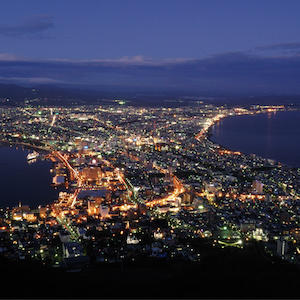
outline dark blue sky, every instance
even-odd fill
[[[254,0],[249,1],[213,0],[206,1],[186,0],[182,1],[174,0],[147,1],[139,0],[80,1],[74,0],[47,1],[33,0],[1,0],[0,23],[0,82],[6,83],[27,84],[51,83],[73,85],[90,88],[114,87],[129,87],[136,86],[142,89],[181,89],[197,91],[241,92],[252,93],[300,93],[299,81],[300,77],[299,58],[300,48],[300,1]]]

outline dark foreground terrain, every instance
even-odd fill
[[[20,263],[8,261],[1,257],[1,266],[0,284],[1,298],[87,298],[124,298],[128,299],[141,298],[224,298],[236,299],[240,298],[299,298],[300,269],[295,265],[290,264],[275,258],[273,261],[261,253],[258,243],[242,250],[229,248],[225,249],[206,249],[200,262],[153,260],[126,263],[122,265],[103,265],[92,267],[79,273],[67,273],[60,269],[50,269],[31,262]]]

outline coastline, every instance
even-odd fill
[[[212,132],[212,127],[218,122],[222,120],[231,118],[232,117],[242,116],[249,115],[253,115],[251,114],[246,114],[246,113],[242,115],[226,115],[221,118],[219,118],[209,125],[209,127],[205,128],[203,128],[200,132],[195,135],[195,139],[200,142],[201,139],[207,140],[217,148],[223,148],[224,150],[233,151],[237,151],[230,148],[214,141],[210,139],[213,135],[214,136]],[[198,137],[201,133],[201,137],[202,138]],[[247,154],[245,153],[244,153],[242,154]]]
[[[218,148],[232,152],[240,152],[244,155],[251,156],[251,155],[255,155],[265,159],[269,159],[274,161],[282,166],[292,168],[298,169],[299,167],[286,163],[282,163],[280,160],[268,157],[268,156],[263,155],[250,152],[247,152],[235,149],[231,147],[226,146],[211,139],[214,135],[212,131],[213,126],[215,126],[220,120],[227,119],[231,117],[246,116],[252,116],[260,114],[265,114],[271,112],[269,111],[259,111],[261,112],[253,113],[247,113],[235,115],[230,114],[219,119],[214,122],[206,129],[205,133],[202,133],[201,136],[200,140],[202,139],[206,139],[211,144],[215,147]],[[276,113],[279,112],[295,112],[300,111],[300,109],[296,109],[287,108],[278,110],[275,111],[271,111]],[[199,142],[199,140],[196,134],[196,138]]]
[[[13,147],[20,147],[31,150],[34,150],[38,152],[47,152],[47,153],[51,152],[51,150],[37,146],[32,145],[27,143],[22,142],[18,142],[6,141],[1,140],[0,143],[0,148],[3,147],[8,147],[6,146]]]

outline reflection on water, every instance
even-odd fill
[[[267,122],[268,120],[267,125],[268,123],[267,128],[267,149],[269,153],[271,151],[272,143],[272,132],[271,134],[272,128],[272,116],[274,119],[274,114],[276,114],[276,112],[268,112],[267,115]]]
[[[261,156],[277,160],[279,162],[296,167],[300,167],[300,157],[298,154],[298,150],[300,146],[300,111],[285,111],[276,113],[272,112],[264,114],[250,115],[231,117],[223,120],[212,128],[213,136],[210,138],[214,141],[231,149],[247,153],[254,153]]]

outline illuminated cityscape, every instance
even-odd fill
[[[252,240],[264,241],[266,255],[278,256],[287,261],[298,264],[300,231],[299,226],[299,169],[290,168],[267,158],[231,151],[211,142],[208,138],[210,127],[222,118],[244,114],[253,114],[284,110],[284,106],[257,106],[249,109],[220,107],[205,105],[194,107],[145,109],[119,105],[115,106],[85,106],[68,108],[44,107],[1,108],[2,144],[29,146],[31,152],[27,157],[29,164],[38,159],[47,159],[52,161],[53,186],[60,188],[59,197],[50,205],[42,205],[35,209],[21,204],[11,209],[1,208],[1,234],[5,237],[1,241],[1,249],[5,256],[12,260],[32,259],[41,261],[49,266],[80,270],[91,264],[119,263],[149,258],[201,261],[201,250],[187,241],[202,239],[216,247],[246,247]]]
[[[300,84],[299,1],[267,0],[240,1],[236,0],[190,1],[175,0],[153,1],[122,0],[72,1],[2,0],[1,4],[0,41],[0,267],[1,297],[11,299],[242,299],[299,298],[300,256]]]
[[[51,160],[52,187],[59,191],[58,197],[49,204],[42,203],[37,207],[31,207],[26,203],[15,203],[15,207],[1,207],[0,226],[1,233],[0,249],[3,256],[11,262],[36,262],[49,268],[63,270],[67,272],[82,272],[110,266],[130,266],[137,262],[181,262],[185,264],[205,264],[210,247],[222,252],[231,249],[248,253],[257,244],[265,260],[275,262],[282,261],[291,265],[299,265],[300,245],[299,209],[300,199],[300,170],[284,165],[271,159],[230,150],[210,141],[211,127],[223,118],[242,115],[267,114],[293,109],[285,106],[253,106],[248,108],[219,106],[203,104],[173,108],[146,108],[127,106],[120,102],[118,104],[104,106],[94,105],[74,107],[37,107],[29,106],[0,108],[2,135],[1,145],[29,149],[27,160],[32,165],[38,160]]]

